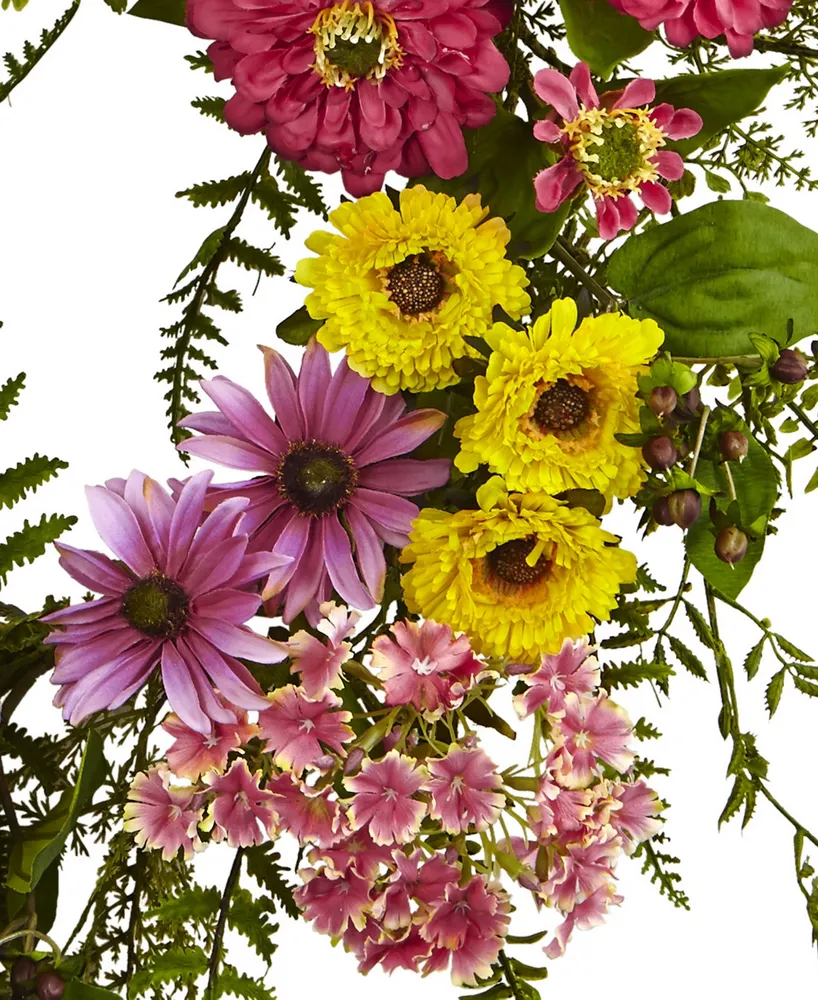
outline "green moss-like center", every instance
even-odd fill
[[[189,600],[183,589],[174,581],[157,572],[134,584],[125,595],[122,606],[122,613],[130,625],[149,636],[157,638],[161,637],[165,638],[174,636],[182,629],[187,619]]]
[[[589,164],[593,172],[607,181],[626,179],[639,168],[643,166],[644,156],[639,135],[634,125],[621,119],[614,119],[603,124],[601,137],[604,143],[589,147],[588,152],[598,156],[598,162]]]
[[[380,39],[374,38],[369,40],[361,39],[357,40],[336,38],[334,47],[325,49],[324,55],[327,61],[354,77],[364,77],[377,66],[380,56],[382,45]]]

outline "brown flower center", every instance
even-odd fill
[[[536,424],[544,431],[564,431],[574,429],[586,420],[590,411],[588,395],[583,389],[560,378],[553,386],[542,393],[537,402],[533,417]]]
[[[342,506],[354,491],[357,481],[357,471],[351,458],[335,446],[314,440],[294,443],[283,459],[277,473],[277,482],[280,490],[304,515],[321,517]]]
[[[436,309],[442,301],[445,290],[445,280],[434,263],[425,253],[409,256],[391,268],[387,278],[387,287],[392,301],[396,304],[403,315],[414,316]]]
[[[525,586],[535,584],[545,577],[550,567],[550,560],[542,554],[534,565],[529,565],[526,558],[535,546],[537,540],[533,535],[521,539],[517,539],[504,543],[487,553],[486,558],[487,575],[490,582],[516,586]]]
[[[188,597],[178,583],[156,571],[132,586],[125,594],[121,608],[121,612],[130,625],[147,635],[156,638],[171,638],[180,632],[186,623],[189,605]]]

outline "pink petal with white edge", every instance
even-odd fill
[[[86,487],[89,509],[97,532],[112,552],[140,577],[147,576],[156,566],[155,560],[146,543],[136,517],[124,500],[103,486]]]
[[[577,117],[580,111],[575,88],[571,82],[560,73],[552,69],[542,69],[534,76],[534,89],[538,96],[553,107],[565,121],[571,121]]]

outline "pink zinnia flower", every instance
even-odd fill
[[[352,371],[344,358],[332,375],[327,351],[313,339],[305,352],[298,378],[278,352],[264,348],[267,393],[277,415],[274,421],[248,391],[220,376],[201,385],[221,411],[187,416],[180,424],[203,433],[179,444],[181,450],[231,467],[262,472],[256,479],[212,488],[209,500],[214,504],[226,495],[250,498],[245,524],[252,551],[271,551],[290,557],[291,563],[269,575],[263,594],[269,613],[275,613],[282,600],[284,621],[288,623],[305,608],[317,618],[318,605],[329,597],[333,587],[349,605],[369,609],[381,599],[386,569],[383,543],[403,548],[419,508],[406,498],[447,482],[450,462],[444,459],[391,461],[397,456],[411,452],[444,423],[446,415],[430,408],[405,413],[401,394],[387,397],[371,388],[369,381]]]
[[[298,775],[326,754],[322,743],[340,755],[344,754],[343,744],[354,738],[354,733],[347,723],[352,719],[351,712],[338,710],[343,702],[329,691],[316,701],[307,698],[302,688],[286,685],[270,694],[270,707],[259,713],[261,736],[267,740],[265,750],[274,755],[274,763],[279,767],[289,769]]]
[[[391,865],[393,848],[389,845],[379,845],[374,842],[366,829],[354,831],[349,837],[328,848],[312,850],[308,858],[313,865],[321,861],[327,863],[337,871],[341,872],[352,866],[363,878],[373,880],[379,875],[381,865]]]
[[[309,698],[320,697],[327,689],[341,687],[341,667],[351,656],[351,644],[343,641],[353,632],[360,615],[332,602],[325,602],[318,607],[322,618],[315,627],[328,638],[324,643],[306,631],[299,631],[292,636],[287,644],[292,660],[290,671],[299,672],[303,689]]]
[[[428,922],[421,926],[420,934],[437,948],[451,952],[451,975],[454,985],[477,986],[477,977],[486,978],[491,975],[491,967],[497,959],[509,924],[507,894],[495,883],[487,885],[484,876],[475,876],[464,886],[454,884],[448,885],[445,901],[437,908]],[[426,971],[445,967],[445,957],[438,954]]]
[[[226,836],[230,847],[249,847],[264,842],[265,834],[271,837],[276,833],[276,816],[273,793],[259,786],[260,771],[251,774],[245,760],[235,760],[225,775],[209,775],[208,780],[215,797],[211,803],[203,829],[212,829],[215,824],[214,839],[219,840]]]
[[[485,829],[494,822],[505,804],[505,796],[496,790],[502,787],[502,782],[493,762],[481,749],[464,749],[455,745],[451,747],[444,758],[426,760],[431,777],[424,786],[431,794],[430,817],[439,821],[447,833],[456,834],[467,831],[472,823],[478,831]]]
[[[763,28],[770,29],[784,22],[792,6],[794,0],[704,0],[609,0],[617,9],[636,18],[644,29],[651,31],[664,24],[669,43],[679,47],[686,47],[698,36],[712,39],[724,34],[730,53],[735,58],[748,55],[753,51],[753,36]]]
[[[224,772],[230,752],[242,746],[259,733],[258,726],[248,723],[246,711],[232,707],[237,719],[236,723],[215,723],[210,733],[205,734],[190,728],[174,713],[169,713],[162,722],[162,728],[175,739],[167,751],[166,756],[171,771],[177,776],[195,781],[209,771]]]
[[[534,88],[542,100],[550,104],[562,120],[562,126],[550,118],[535,123],[534,136],[544,142],[561,145],[564,155],[556,164],[538,173],[535,178],[536,206],[541,212],[554,212],[583,182],[594,196],[600,237],[607,240],[634,226],[638,212],[629,194],[636,191],[651,211],[662,214],[670,211],[672,200],[667,189],[658,179],[679,180],[685,169],[678,153],[662,149],[667,139],[687,138],[699,132],[703,121],[697,113],[689,109],[677,110],[667,103],[645,110],[655,97],[655,84],[649,80],[637,79],[628,84],[623,91],[598,96],[592,84],[588,65],[577,63],[569,78],[552,69],[539,70],[534,79]]]
[[[76,726],[94,712],[119,707],[143,686],[159,662],[169,706],[184,723],[199,732],[210,735],[213,723],[236,724],[237,714],[215,695],[214,686],[232,704],[245,709],[263,709],[267,703],[258,684],[237,656],[268,664],[285,659],[287,649],[241,626],[256,614],[260,602],[258,594],[244,589],[260,577],[291,561],[289,557],[247,552],[248,536],[240,523],[248,503],[237,498],[216,506],[203,522],[204,498],[213,473],[207,471],[190,478],[175,502],[158,483],[135,471],[127,479],[87,488],[89,507],[97,531],[118,559],[55,542],[63,568],[82,585],[104,595],[102,599],[73,606],[48,616],[43,620],[58,626],[44,641],[57,645],[52,683],[61,685],[54,702],[63,707],[63,716]]]
[[[330,868],[319,872],[314,869],[302,869],[299,873],[306,884],[295,890],[293,895],[298,906],[302,909],[307,920],[313,921],[313,927],[319,933],[327,934],[334,938],[339,937],[351,924],[360,931],[364,929],[370,904],[370,893],[374,883],[359,876],[353,868],[348,868],[342,874]]]
[[[336,843],[344,836],[344,818],[331,786],[317,790],[297,779],[289,772],[278,776],[267,784],[266,789],[274,794],[271,804],[277,818],[279,828],[292,834],[301,844],[312,843],[324,848]]]
[[[378,844],[408,843],[417,835],[426,812],[426,804],[411,797],[423,788],[428,775],[426,769],[407,756],[402,755],[396,750],[392,750],[379,761],[365,760],[359,774],[344,778],[343,783],[354,795],[348,810],[348,817],[353,830],[367,827],[374,842]]]
[[[530,689],[514,698],[514,704],[521,717],[525,718],[545,704],[547,713],[554,714],[564,709],[565,693],[590,694],[599,683],[599,670],[597,662],[585,640],[576,643],[566,638],[559,653],[544,655],[539,669],[520,678]]]
[[[559,732],[570,761],[570,768],[559,772],[559,782],[569,788],[579,788],[587,786],[596,771],[598,759],[603,761],[621,773],[627,770],[633,762],[634,755],[630,747],[632,726],[624,710],[606,697],[603,691],[595,699],[570,693],[565,697],[565,714],[559,721]]]
[[[611,814],[610,823],[622,838],[625,852],[631,854],[639,844],[653,837],[663,825],[658,817],[665,805],[660,801],[657,794],[641,779],[636,782],[627,784],[617,784],[613,790],[613,796],[622,806]]]
[[[230,79],[237,90],[224,109],[227,123],[243,134],[264,130],[269,144],[280,156],[300,162],[307,169],[342,173],[346,189],[356,197],[380,189],[386,171],[393,169],[408,177],[434,173],[447,179],[460,175],[468,166],[461,126],[474,128],[490,122],[496,107],[487,94],[501,91],[509,79],[508,64],[492,43],[511,15],[511,4],[501,0],[419,0],[411,5],[392,0],[361,2],[321,0],[187,0],[188,25],[197,36],[218,40],[208,50],[217,79]]]
[[[430,620],[419,622],[406,620],[393,623],[390,630],[394,640],[385,634],[377,637],[372,646],[372,666],[380,671],[380,677],[385,683],[386,704],[391,705],[412,705],[430,719],[460,705],[465,693],[484,666],[474,655],[467,636],[454,637],[450,628]]]
[[[199,838],[197,828],[202,819],[204,796],[194,788],[170,785],[170,773],[163,764],[146,771],[138,773],[131,785],[124,809],[124,830],[135,833],[135,841],[140,848],[162,849],[162,858],[166,861],[171,861],[182,847],[186,859],[191,858],[194,851],[202,850],[204,845]]]
[[[620,905],[624,898],[617,895],[613,883],[607,881],[571,910],[566,919],[556,930],[554,939],[543,949],[548,958],[555,959],[563,954],[574,929],[586,930],[603,924],[610,905]]]

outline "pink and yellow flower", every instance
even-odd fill
[[[560,773],[559,780],[568,788],[581,788],[588,785],[597,769],[597,761],[603,761],[621,773],[626,771],[632,764],[634,755],[630,747],[632,731],[632,726],[624,710],[606,697],[603,691],[597,697],[579,696],[571,692],[566,696],[564,714],[559,721],[559,730],[567,756],[565,770]]]
[[[443,903],[448,886],[459,881],[461,873],[459,868],[448,863],[442,854],[435,854],[426,862],[420,849],[407,856],[402,850],[394,850],[393,855],[395,870],[389,878],[385,890],[373,905],[372,913],[388,931],[396,931],[412,923],[412,901],[422,904],[424,908],[435,908]]]
[[[271,791],[261,788],[259,782],[260,771],[251,774],[245,760],[235,760],[225,775],[208,775],[208,783],[214,796],[201,829],[212,829],[214,839],[218,841],[225,837],[230,847],[249,847],[259,844],[276,833],[276,813],[273,805],[274,797]]]
[[[313,922],[313,928],[319,933],[327,934],[334,938],[340,937],[350,924],[359,930],[363,930],[371,903],[370,894],[374,883],[361,877],[351,866],[342,873],[328,867],[320,871],[313,869],[303,869],[298,873],[306,883],[294,891],[295,901],[303,911],[306,919]]]
[[[559,653],[552,655],[544,655],[539,669],[520,678],[528,687],[527,691],[515,696],[514,704],[521,717],[525,718],[543,706],[550,715],[563,711],[566,693],[590,694],[599,683],[599,667],[585,639],[576,643],[566,638]]]
[[[324,643],[307,631],[299,631],[292,636],[287,644],[292,659],[291,671],[300,673],[301,686],[309,698],[320,698],[326,690],[342,686],[341,668],[351,655],[351,644],[345,641],[353,632],[360,618],[359,614],[333,602],[325,602],[318,607],[322,617],[316,626],[317,630],[327,637]]]
[[[443,759],[431,759],[426,762],[431,777],[423,787],[432,794],[429,812],[431,818],[438,820],[447,832],[455,835],[466,831],[473,825],[477,831],[484,830],[494,822],[505,805],[505,796],[496,790],[502,787],[502,782],[493,762],[480,748],[466,749],[453,745]]]
[[[662,826],[662,822],[658,817],[664,808],[656,793],[641,779],[636,782],[616,785],[613,790],[613,797],[617,800],[621,807],[611,814],[610,823],[622,838],[624,851],[630,855],[639,844],[653,837]]]
[[[396,750],[392,750],[379,761],[365,760],[359,774],[344,778],[344,786],[354,793],[348,812],[348,819],[353,829],[367,828],[375,844],[402,844],[410,842],[417,834],[427,809],[426,804],[412,797],[421,790],[428,777],[428,771],[410,757],[402,755]]]
[[[287,685],[270,694],[270,707],[259,713],[260,734],[266,741],[265,750],[272,754],[275,765],[300,774],[326,754],[326,746],[340,755],[344,754],[343,744],[354,738],[354,733],[347,724],[352,718],[351,713],[338,710],[343,702],[329,690],[320,698],[314,700],[308,699],[303,688]]]
[[[314,849],[308,856],[310,863],[315,865],[322,861],[340,872],[345,871],[350,866],[354,867],[360,876],[373,881],[379,875],[381,866],[391,866],[393,848],[389,845],[379,845],[374,842],[366,829],[361,829],[355,831],[343,840],[334,844],[330,847]]]
[[[273,793],[272,807],[276,815],[279,828],[290,833],[302,844],[312,843],[324,848],[336,843],[345,836],[344,817],[331,787],[316,789],[295,778],[289,771],[278,776],[268,783],[267,790]]]
[[[230,752],[242,746],[259,733],[258,726],[247,721],[247,712],[232,707],[237,719],[235,723],[214,723],[211,732],[206,734],[190,728],[174,713],[169,713],[162,722],[162,728],[175,739],[167,751],[166,756],[171,771],[177,776],[195,781],[211,770],[222,773],[225,769]]]
[[[204,848],[196,830],[203,816],[203,797],[196,788],[171,786],[169,769],[161,765],[137,774],[129,790],[127,803],[124,808],[124,829],[135,834],[135,840],[138,846],[145,849],[161,849],[163,861],[171,861],[182,848],[185,859],[190,859],[194,852]]]
[[[624,898],[616,894],[615,887],[612,882],[606,882],[571,910],[564,921],[556,930],[554,939],[543,949],[548,958],[555,959],[563,954],[574,929],[586,930],[603,924],[610,905],[620,905]]]

